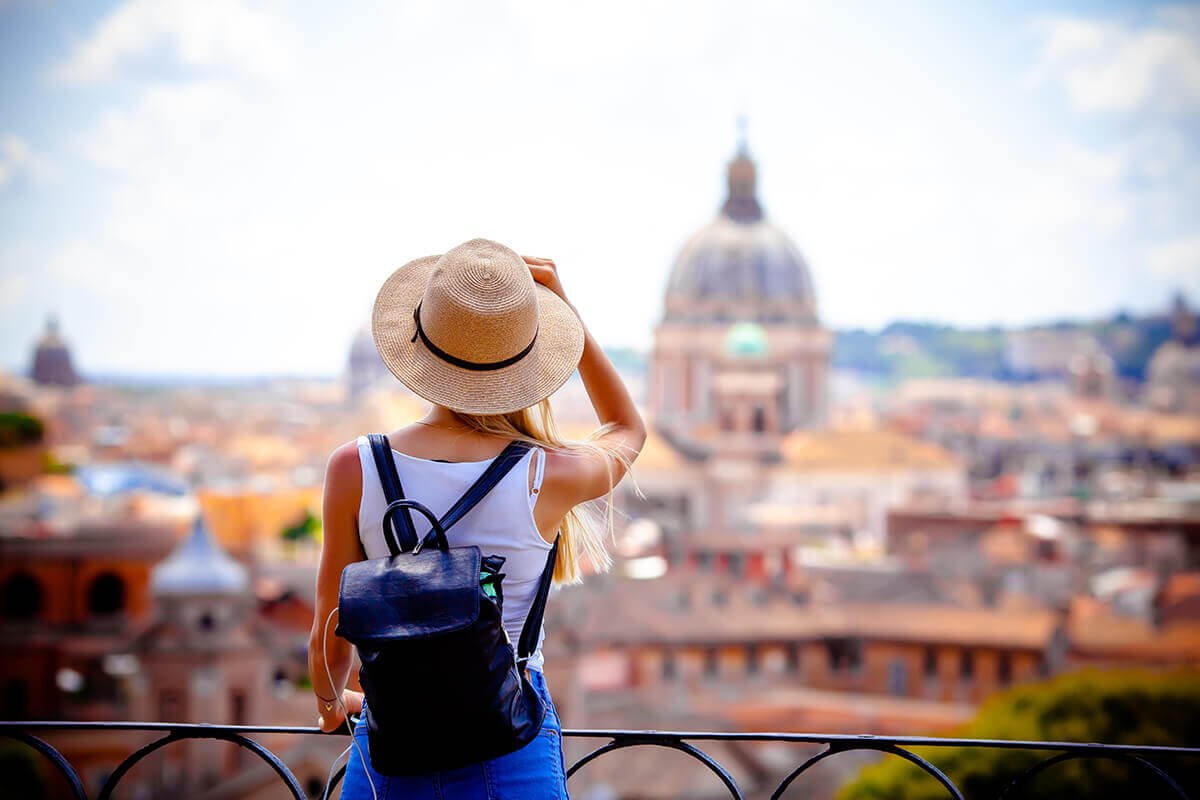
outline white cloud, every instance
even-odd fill
[[[1080,111],[1126,113],[1138,111],[1193,112],[1200,110],[1200,7],[1169,7],[1156,10],[1145,24],[1135,25],[1095,19],[1056,17],[1044,19],[1037,26],[1043,38],[1042,56],[1033,74],[1036,80],[1053,82],[1062,88],[1073,105]]]
[[[54,77],[66,83],[94,83],[112,78],[121,67],[165,45],[182,66],[193,68],[231,69],[243,75],[273,80],[285,77],[293,69],[295,33],[285,20],[266,9],[238,0],[131,0],[119,6],[99,23],[91,35],[84,39],[54,71]]]
[[[1159,244],[1149,249],[1147,256],[1147,263],[1154,274],[1176,283],[1181,288],[1193,294],[1200,293],[1200,235],[1194,235]]]
[[[4,189],[23,175],[40,182],[50,177],[54,173],[48,160],[33,151],[24,139],[13,134],[0,135],[0,189]]]
[[[0,272],[0,307],[6,310],[16,308],[24,301],[28,293],[30,281],[28,275],[22,272],[7,272]]]
[[[723,196],[723,168],[735,145],[735,114],[750,110],[750,147],[760,163],[760,192],[770,217],[794,237],[812,265],[821,313],[833,325],[875,324],[913,316],[970,323],[1039,318],[1111,306],[1131,277],[1119,249],[1140,220],[1137,199],[1123,188],[1132,170],[1147,171],[1137,150],[1084,145],[1065,127],[1026,138],[1027,117],[992,118],[991,96],[973,97],[946,83],[947,65],[909,47],[887,25],[864,26],[861,9],[776,3],[697,3],[683,16],[675,5],[630,3],[592,14],[538,1],[461,6],[431,1],[375,7],[310,25],[303,58],[262,55],[200,4],[163,6],[132,0],[111,14],[67,61],[62,78],[99,81],[163,47],[171,61],[202,68],[181,81],[139,80],[134,94],[78,130],[75,151],[116,188],[48,262],[54,281],[104,310],[105,328],[80,341],[95,366],[177,370],[185,352],[188,371],[237,372],[338,369],[383,277],[403,261],[482,234],[558,260],[571,297],[602,342],[644,346],[659,312],[667,270],[685,238],[714,214]],[[294,41],[292,25],[272,8],[234,4],[221,13],[256,24],[255,45]],[[1049,51],[1070,55],[1108,34],[1088,26],[1058,34]],[[1187,149],[1155,169],[1168,175]]]

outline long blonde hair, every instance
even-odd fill
[[[628,454],[597,439],[614,427],[612,423],[600,427],[584,441],[565,440],[558,430],[548,398],[532,406],[508,413],[487,415],[452,412],[463,423],[480,432],[523,441],[552,450],[604,456],[609,473],[609,491],[600,498],[577,505],[566,514],[560,526],[561,535],[553,576],[554,583],[561,585],[581,582],[583,574],[580,563],[585,556],[595,571],[604,572],[611,567],[612,561],[606,542],[614,538],[613,459],[622,464],[627,473],[631,468],[632,460]],[[605,502],[605,511],[602,516],[596,507],[601,499]],[[634,490],[641,493],[634,481]]]

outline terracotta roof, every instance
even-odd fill
[[[1090,615],[1073,615],[1068,631],[1072,650],[1081,655],[1103,658],[1134,659],[1141,661],[1167,661],[1173,663],[1200,664],[1200,623],[1191,619],[1165,625],[1158,630],[1144,620],[1105,611]]]
[[[651,429],[648,433],[644,446],[637,459],[634,466],[635,471],[643,469],[658,470],[668,470],[686,467],[687,463],[668,441]]]
[[[863,431],[797,431],[785,437],[781,446],[784,462],[792,469],[810,471],[897,471],[918,468],[954,468],[962,466],[960,460],[948,451],[936,444],[887,430]]]
[[[1040,649],[1047,644],[1056,624],[1052,611],[966,608],[929,604],[799,604],[777,595],[761,595],[756,603],[754,591],[723,576],[682,569],[650,581],[611,579],[569,589],[581,595],[557,598],[565,603],[580,602],[583,620],[576,632],[583,640],[594,644],[667,642],[679,644],[706,644],[803,640],[839,636],[858,636],[874,640],[957,643],[966,645]]]
[[[712,531],[691,533],[681,539],[679,543],[684,550],[708,550],[750,552],[757,552],[782,548],[796,547],[803,542],[795,533],[779,531],[756,532],[752,534],[729,532]]]

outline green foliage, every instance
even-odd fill
[[[1006,358],[1007,331],[995,326],[979,329],[968,329],[927,323],[895,322],[876,333],[858,329],[836,332],[832,360],[836,367],[873,375],[888,381],[912,377],[958,376],[1007,380],[1022,379],[1012,372]],[[1131,380],[1144,380],[1148,362],[1158,348],[1172,336],[1171,321],[1163,316],[1132,317],[1125,314],[1093,322],[1060,321],[1046,327],[1060,331],[1076,330],[1091,333],[1111,356],[1120,375]]]
[[[321,529],[321,525],[319,521],[307,508],[304,517],[296,524],[285,528],[281,533],[281,538],[286,541],[295,542],[303,540],[316,540]]]
[[[5,797],[38,798],[47,796],[48,787],[42,773],[46,771],[45,760],[25,744],[10,740],[0,743],[0,775],[3,775]]]
[[[1200,747],[1200,673],[1193,670],[1165,674],[1145,671],[1083,671],[1061,675],[1051,681],[1013,688],[990,699],[974,721],[953,735],[964,738],[1089,742]],[[1091,758],[1062,762],[1041,773],[1027,787],[1023,797],[1112,799],[1168,796],[1163,785],[1147,771],[1117,761]],[[942,771],[970,798],[997,797],[1012,778],[1057,752],[984,748],[912,748]],[[890,756],[866,768],[839,792],[838,800],[940,800],[948,795],[935,779],[911,763]],[[1200,759],[1154,756],[1147,759],[1176,779],[1191,797],[1200,794]]]
[[[44,436],[44,423],[38,418],[22,412],[0,412],[0,448],[7,448],[40,442]]]
[[[74,473],[75,465],[71,463],[62,461],[57,458],[51,450],[47,450],[44,455],[43,460],[43,469],[46,474],[52,474],[61,475]]]
[[[833,358],[835,366],[878,375],[888,379],[899,379],[915,377],[967,376],[1001,378],[1007,377],[1005,357],[1005,333],[999,328],[969,330],[934,324],[899,322],[889,325],[877,334],[856,330],[839,332],[835,339]]]

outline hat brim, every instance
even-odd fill
[[[413,341],[416,325],[412,313],[422,298],[439,256],[435,255],[414,259],[391,273],[378,292],[372,314],[372,333],[377,350],[390,372],[418,396],[456,411],[478,414],[501,414],[532,406],[556,391],[576,369],[584,348],[584,333],[581,321],[565,301],[545,286],[535,284],[539,317],[535,342],[529,353],[514,364],[496,370],[472,370],[452,364],[433,354],[420,338]]]

